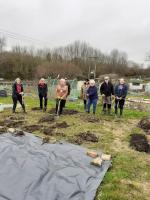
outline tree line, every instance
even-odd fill
[[[116,49],[114,49],[108,54],[102,52],[98,49],[91,47],[88,43],[84,42],[76,41],[73,43],[66,46],[50,49],[37,49],[18,46],[12,47],[10,51],[5,51],[6,42],[5,38],[0,38],[0,77],[7,79],[12,80],[17,77],[24,79],[32,80],[38,78],[43,77],[48,78],[46,77],[56,78],[58,74],[62,77],[66,77],[70,79],[74,79],[75,78],[80,79],[87,78],[89,73],[89,69],[96,69],[96,76],[98,77],[103,74],[108,74],[112,73],[127,77],[139,76],[146,77],[150,76],[150,68],[144,69],[137,64],[128,60],[127,54]]]

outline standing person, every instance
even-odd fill
[[[120,116],[122,116],[123,112],[124,105],[126,96],[127,96],[128,88],[126,84],[125,85],[125,81],[122,77],[119,81],[119,83],[120,84],[116,85],[115,90],[115,113],[117,116],[118,112],[118,107],[120,110]]]
[[[108,110],[108,114],[111,114],[111,109],[112,99],[112,95],[114,95],[114,89],[113,85],[110,81],[110,78],[109,77],[105,77],[104,80],[104,81],[101,85],[100,90],[101,96],[102,94],[103,106],[103,111],[105,115],[106,113],[107,108]]]
[[[89,80],[87,79],[81,87],[81,99],[83,99],[84,107],[84,108],[86,112],[87,102],[87,91],[89,87]]]
[[[60,79],[60,80],[57,86],[56,87],[56,113],[57,115],[61,115],[66,102],[66,101],[68,94],[68,85],[67,87],[65,79]]]
[[[42,108],[45,112],[47,108],[47,98],[48,88],[44,78],[41,78],[38,85],[38,91],[40,103],[40,108],[42,111]],[[44,110],[43,107],[43,98],[44,100]]]
[[[87,112],[90,113],[90,108],[92,103],[93,105],[93,114],[97,113],[96,112],[96,108],[98,99],[98,95],[97,88],[95,85],[95,81],[94,80],[90,80],[90,85],[87,91],[87,95],[88,99],[87,104]]]
[[[12,87],[12,94],[13,104],[13,108],[12,112],[15,113],[17,104],[17,102],[18,100],[21,105],[24,113],[26,112],[25,107],[23,100],[23,96],[24,94],[23,90],[23,86],[21,82],[21,79],[19,78],[18,77],[15,81],[15,82]]]

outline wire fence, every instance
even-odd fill
[[[26,96],[30,96],[36,98],[38,97],[38,81],[23,81],[22,83],[24,88],[24,92]],[[78,85],[78,81],[76,79],[74,80],[68,80],[68,83],[69,81],[71,87],[71,91],[69,96],[69,100],[73,101],[78,99],[78,98],[80,94],[80,89],[76,86]],[[46,82],[47,82],[48,90],[48,97],[53,99],[54,97],[55,99],[55,94],[56,86],[58,83],[58,79],[47,79]],[[0,90],[6,90],[8,95],[11,95],[12,93],[12,86],[14,82],[12,81],[2,81],[4,82],[0,82]]]

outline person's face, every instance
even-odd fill
[[[107,79],[106,77],[105,82],[108,83],[109,81],[108,77]]]
[[[124,79],[120,79],[120,84],[123,85],[125,83]]]
[[[18,79],[16,80],[17,84],[20,84],[22,82],[20,81],[22,80]]]
[[[93,87],[95,86],[95,83],[94,82],[90,82],[90,86]]]
[[[66,85],[66,81],[64,80],[60,80],[60,84],[61,86],[65,86]]]

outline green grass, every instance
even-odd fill
[[[150,188],[150,155],[144,153],[138,152],[134,150],[129,147],[129,135],[132,133],[145,133],[141,129],[137,127],[139,120],[144,116],[149,116],[150,112],[142,112],[137,110],[133,110],[125,109],[124,117],[120,119],[116,119],[112,116],[102,115],[101,110],[101,104],[98,105],[96,117],[100,119],[100,123],[88,123],[86,120],[86,115],[83,110],[83,106],[80,101],[76,102],[67,102],[67,109],[75,109],[82,112],[82,114],[72,115],[73,116],[65,115],[58,119],[58,122],[65,121],[70,125],[67,129],[58,130],[66,135],[63,138],[59,137],[55,137],[58,139],[68,140],[75,137],[75,135],[81,132],[86,131],[90,131],[96,134],[99,138],[99,142],[97,143],[86,142],[82,145],[90,149],[102,149],[103,151],[112,155],[112,166],[107,173],[102,183],[98,189],[97,194],[95,200],[149,200]],[[27,124],[37,124],[40,117],[46,114],[37,111],[33,112],[30,108],[39,106],[39,102],[37,98],[25,97],[25,101],[27,105],[27,110],[28,114],[26,116]],[[0,103],[12,103],[11,97],[6,98],[0,98]],[[55,101],[49,99],[48,104],[48,109],[55,107]],[[0,113],[2,119],[2,117],[10,115],[10,110]],[[33,134],[43,136],[41,132],[38,131]]]

